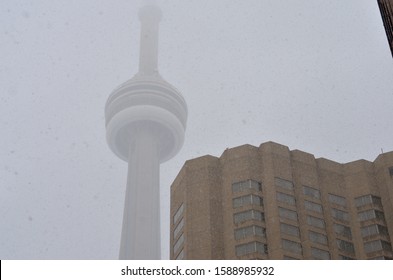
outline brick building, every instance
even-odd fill
[[[268,141],[258,147],[247,145],[225,150],[221,157],[205,156],[187,161],[184,165],[171,187],[171,250],[170,259],[392,259],[393,253],[391,244],[393,233],[393,152],[380,154],[373,162],[362,160],[342,164],[323,158],[316,158],[311,154],[296,150],[290,150],[285,146]]]

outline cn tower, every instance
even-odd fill
[[[159,24],[162,15],[160,9],[154,5],[147,5],[139,10],[139,18],[141,22],[140,53],[139,71],[134,77],[117,87],[110,95],[106,103],[105,109],[107,142],[111,150],[120,158],[128,163],[128,172],[119,259],[160,259],[161,246],[160,241],[160,199],[159,176],[160,164],[170,159],[176,155],[183,145],[187,118],[187,105],[181,93],[162,78],[157,70],[158,48],[158,34]]]

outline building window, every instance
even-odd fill
[[[297,221],[298,219],[297,213],[295,211],[280,207],[278,207],[279,212],[279,216],[282,218],[285,218],[290,220]]]
[[[338,220],[345,221],[349,221],[349,214],[347,212],[332,208],[331,211],[332,216],[336,219]]]
[[[316,217],[311,216],[307,216],[307,221],[308,225],[314,226],[315,227],[324,229],[325,228],[325,224],[324,220]]]
[[[377,257],[371,258],[368,260],[392,260],[392,258],[384,256],[379,256]]]
[[[235,247],[236,254],[237,256],[241,256],[252,253],[259,253],[265,255],[268,253],[267,245],[259,242],[252,242],[250,243],[242,244]]]
[[[369,210],[361,212],[358,213],[358,217],[360,221],[363,221],[375,219],[382,221],[386,221],[385,220],[383,212],[376,210],[372,210],[374,209],[370,210]]]
[[[386,227],[379,225],[376,224],[372,225],[361,228],[361,231],[362,237],[366,237],[380,234],[381,235],[388,236],[388,230]]]
[[[178,255],[176,258],[176,260],[183,260],[184,258],[184,250],[182,250]]]
[[[342,260],[353,260],[355,259],[344,255],[339,255],[339,259]]]
[[[330,253],[327,251],[312,247],[311,250],[311,254],[314,259],[321,260],[329,260],[330,258]]]
[[[353,254],[354,254],[354,247],[353,243],[346,241],[338,239],[335,241],[337,241],[337,245],[340,250]]]
[[[383,250],[392,252],[392,248],[390,243],[382,240],[377,240],[373,241],[364,243],[364,246],[366,253],[370,253]]]
[[[176,254],[182,246],[184,243],[184,234],[182,234],[176,242],[174,246],[174,254]]]
[[[321,195],[320,196],[320,191],[316,189],[306,186],[303,186],[303,194],[309,197],[316,199],[320,199]]]
[[[289,256],[284,255],[283,258],[283,260],[298,260],[300,259]]]
[[[309,231],[309,238],[312,242],[321,244],[326,245],[328,244],[327,236],[323,234],[311,231]]]
[[[371,205],[376,205],[382,207],[382,205],[381,198],[376,196],[370,195],[365,195],[367,196],[362,196],[355,199],[355,203],[358,208],[366,205],[373,204]]]
[[[284,250],[292,252],[298,254],[302,254],[302,248],[300,243],[284,239],[282,239],[282,245]]]
[[[389,173],[392,178],[393,176],[393,166],[391,167],[389,167]]]
[[[295,203],[295,197],[291,195],[286,194],[279,192],[277,192],[276,195],[278,201],[283,202],[290,205],[295,205],[296,201]]]
[[[300,232],[298,227],[291,225],[283,223],[281,223],[280,226],[281,232],[286,234],[298,237],[300,236]]]
[[[329,201],[332,203],[345,207],[346,205],[346,201],[345,197],[337,196],[339,195],[329,194]]]
[[[237,198],[234,198],[233,201],[233,208],[236,208],[248,205],[252,205],[263,206],[263,200],[261,197],[254,195],[251,194],[251,195],[242,196]]]
[[[304,204],[306,209],[312,211],[316,212],[321,213],[323,212],[322,207],[321,205],[313,202],[307,201],[305,201]]]
[[[176,212],[174,216],[173,223],[174,224],[176,224],[178,222],[184,211],[184,204],[183,202]]]
[[[243,227],[245,228],[240,228],[235,230],[235,239],[238,240],[246,238],[250,236],[257,236],[264,237],[266,236],[266,232],[265,228],[261,228],[263,227],[252,225],[254,226]]]
[[[335,223],[333,226],[334,230],[335,231],[337,235],[345,237],[349,239],[352,239],[352,236],[350,227]]]
[[[176,227],[174,231],[174,237],[175,239],[182,230],[184,226],[184,219],[182,219]]]
[[[262,189],[261,183],[257,181],[253,180],[247,180],[245,181],[237,182],[232,184],[232,190],[234,193],[239,192],[241,192],[250,189],[255,189],[253,190],[261,191]]]
[[[238,224],[247,221],[251,220],[264,221],[264,213],[254,210],[249,210],[247,211],[241,212],[234,214],[234,220],[235,224]]]
[[[279,187],[283,189],[290,190],[290,191],[294,189],[294,186],[292,182],[287,180],[275,177],[275,186]]]

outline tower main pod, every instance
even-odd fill
[[[122,84],[112,92],[107,101],[105,109],[107,142],[111,150],[120,158],[128,162],[128,172],[119,259],[160,259],[160,205],[159,172],[160,163],[167,161],[176,155],[183,144],[187,117],[187,106],[180,92],[168,83],[159,75],[157,67],[158,49],[158,29],[161,18],[161,12],[159,8],[153,5],[147,5],[140,9],[139,16],[141,23],[140,54],[139,72],[131,79]]]

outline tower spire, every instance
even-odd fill
[[[150,4],[145,6],[140,9],[139,14],[139,18],[141,22],[140,49],[139,73],[143,75],[149,75],[153,74],[158,73],[158,68],[157,64],[158,58],[158,37],[159,23],[162,17],[161,10],[155,5]]]

